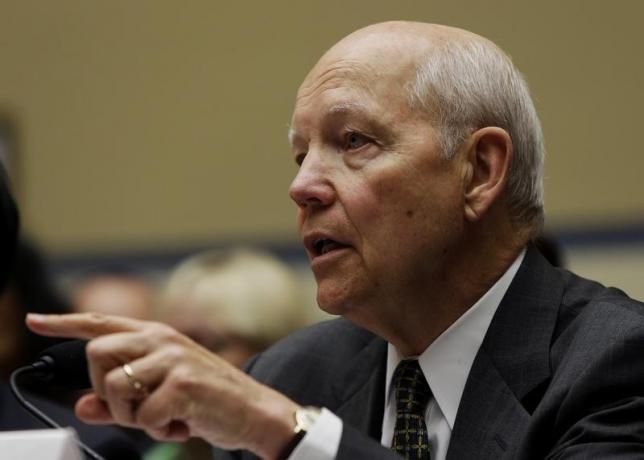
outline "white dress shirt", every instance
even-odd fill
[[[500,303],[515,275],[525,255],[525,249],[495,284],[470,308],[435,340],[417,359],[432,392],[425,414],[432,460],[445,460],[457,412],[469,372],[494,315]],[[342,420],[325,408],[321,415],[290,456],[289,460],[330,460],[335,458],[339,447],[342,431]],[[396,402],[391,383],[394,372],[398,364],[404,357],[389,343],[388,348],[386,379],[386,394],[382,430],[381,444],[390,447],[393,436],[396,416]]]

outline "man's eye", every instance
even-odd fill
[[[295,161],[298,166],[301,166],[306,156],[306,152],[302,152],[298,154],[297,154],[295,158]]]
[[[370,142],[369,138],[356,132],[351,132],[346,135],[345,142],[345,146],[344,146],[346,150],[355,150],[360,148]]]

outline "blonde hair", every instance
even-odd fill
[[[243,248],[229,250],[214,250],[201,253],[191,257],[182,263],[171,273],[163,293],[160,313],[161,317],[168,314],[170,309],[181,305],[181,299],[189,295],[203,315],[214,315],[228,331],[261,347],[266,347],[304,325],[303,308],[297,279],[290,267],[267,253]]]

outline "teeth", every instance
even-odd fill
[[[318,254],[323,255],[331,251],[340,247],[339,243],[329,239],[318,240],[315,244],[315,249]]]
[[[322,247],[321,252],[321,254],[325,254],[329,252],[333,249],[334,249],[334,243],[327,240]]]

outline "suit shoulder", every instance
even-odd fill
[[[644,303],[631,298],[621,290],[611,287],[606,287],[600,283],[583,278],[565,270],[560,270],[564,283],[564,289],[559,316],[557,336],[568,329],[578,327],[582,324],[588,326],[592,323],[602,323],[607,331],[614,329],[621,330],[644,326]]]
[[[347,389],[347,384],[359,381],[357,369],[375,363],[379,363],[386,353],[386,342],[367,331],[354,325],[345,319],[337,319],[315,325],[298,332],[286,338],[253,359],[247,367],[247,371],[255,379],[277,390],[301,404],[335,408],[339,403],[339,398]],[[370,375],[370,370],[364,375]]]
[[[629,297],[619,289],[606,287],[599,283],[591,281],[562,270],[561,272],[565,282],[565,287],[553,342],[553,357],[555,363],[563,359],[565,355],[580,353],[587,357],[598,356],[605,350],[617,343],[636,341],[644,341],[644,304]]]
[[[308,368],[325,369],[333,369],[338,367],[352,355],[356,355],[374,340],[376,336],[370,332],[357,326],[342,317],[313,325],[299,331],[278,342],[267,350],[256,357],[249,365],[250,374],[261,380],[269,379],[273,375],[280,373],[284,369],[298,369],[303,370]],[[339,355],[345,359],[338,359]]]

